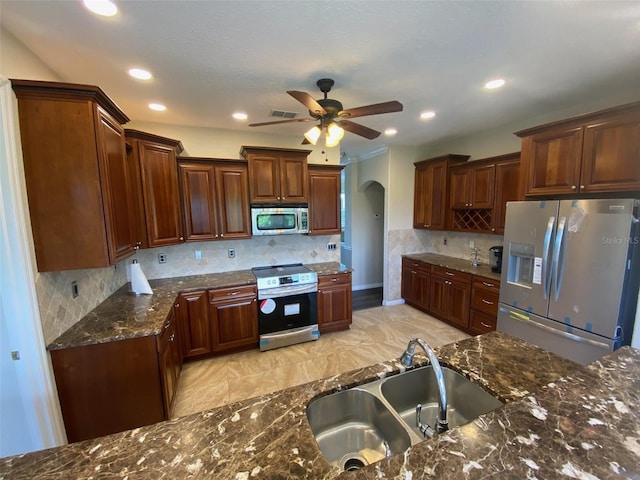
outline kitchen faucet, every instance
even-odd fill
[[[423,340],[419,338],[411,338],[406,349],[399,360],[404,366],[408,367],[413,364],[416,344],[420,345],[428,357],[435,375],[438,391],[438,413],[436,421],[435,430],[429,425],[422,424],[420,416],[421,416],[422,404],[416,405],[416,425],[424,436],[432,437],[435,433],[439,433],[448,430],[447,411],[447,401],[446,390],[443,373],[439,362],[435,353],[429,345]]]

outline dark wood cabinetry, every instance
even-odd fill
[[[486,333],[496,329],[499,288],[500,281],[404,257],[402,263],[402,297],[406,303],[434,316],[462,330],[472,334]]]
[[[506,204],[511,201],[525,200],[521,188],[520,174],[521,170],[520,165],[520,152],[509,154],[500,157],[496,157],[495,170],[495,201],[492,218],[492,232],[498,234],[503,234],[504,230],[506,215]]]
[[[341,207],[340,203],[341,185],[341,172],[343,167],[339,166],[309,165],[308,169],[309,175],[309,235],[316,235],[341,234]]]
[[[318,325],[321,333],[347,329],[352,322],[352,283],[351,272],[332,275],[318,276]]]
[[[401,294],[407,303],[425,311],[429,311],[429,305],[430,285],[431,277],[430,273],[431,269],[430,265],[424,263],[403,258],[402,263],[402,277],[401,286],[402,290]]]
[[[212,351],[218,353],[258,348],[257,291],[255,286],[238,287],[209,290],[208,294],[209,300],[209,316],[211,324],[212,342]]]
[[[246,162],[193,158],[180,158],[178,163],[186,241],[202,240],[251,238],[251,229],[249,215],[248,177]]]
[[[156,336],[148,336],[106,343],[83,346],[50,351],[68,442],[74,442],[118,432],[161,421],[166,419],[161,375],[159,365]]]
[[[448,203],[449,167],[467,161],[470,156],[449,154],[415,163],[414,215],[413,220],[414,228],[438,230],[446,229],[446,219]]]
[[[467,329],[469,321],[469,311],[471,291],[471,275],[461,272],[437,266],[432,266],[430,289],[430,311],[435,315],[453,325],[462,329]]]
[[[629,192],[640,192],[640,170],[637,165],[640,154],[640,102],[630,104],[621,106],[516,132],[522,139],[522,162],[525,194],[529,196],[550,196],[570,194],[591,194]]]
[[[56,271],[109,266],[133,253],[137,244],[134,193],[132,189],[132,167],[126,155],[123,125],[130,119],[97,87],[64,83],[12,80],[12,85],[17,97],[25,177],[38,271]]]
[[[451,168],[450,177],[450,208],[455,209],[489,209],[494,207],[494,196],[495,164],[489,164],[473,162],[469,165]]]
[[[262,147],[246,147],[241,148],[241,155],[248,160],[249,174],[249,191],[251,204],[308,203],[308,174],[307,157],[311,150],[285,149]]]
[[[208,355],[212,350],[212,341],[211,328],[208,315],[208,301],[207,292],[203,290],[194,292],[184,293],[180,294],[176,303],[180,327],[180,334],[182,345],[183,356],[188,359]]]
[[[183,357],[178,330],[178,323],[176,317],[175,310],[171,309],[164,324],[160,333],[157,337],[159,366],[162,383],[163,401],[166,418],[170,418],[173,411],[174,401],[183,362]]]
[[[125,132],[127,141],[131,147],[129,154],[138,169],[139,186],[140,192],[138,206],[139,228],[145,232],[142,247],[152,247],[176,244],[184,241],[180,208],[177,162],[177,154],[182,151],[182,145],[180,141],[166,138],[140,131],[127,129]]]
[[[496,329],[498,308],[500,283],[499,281],[488,278],[477,276],[473,277],[471,296],[471,306],[469,328],[472,333],[479,334],[487,333]]]

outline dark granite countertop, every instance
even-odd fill
[[[543,478],[640,478],[640,351],[624,347],[586,368],[500,332],[493,332],[437,348],[437,353],[442,362],[483,386],[507,404],[471,422],[409,448],[406,452],[368,466],[356,472],[341,472],[323,458],[312,435],[306,416],[306,406],[315,397],[398,373],[401,367],[395,362],[386,362],[325,379],[169,421],[108,436],[33,453],[0,459],[0,478],[22,479],[115,478],[143,479],[206,478],[239,480],[258,479],[419,479],[502,478],[506,479]]]
[[[420,261],[463,272],[481,276],[486,278],[490,278],[494,280],[500,281],[501,274],[499,273],[492,272],[490,266],[481,264],[477,267],[472,267],[471,260],[431,253],[417,253],[413,254],[406,254],[402,257],[413,260]]]
[[[205,289],[252,285],[257,283],[251,270],[234,271],[154,280],[149,282],[153,291],[151,295],[135,295],[128,292],[131,284],[127,283],[48,345],[48,350],[54,350],[153,335],[159,332],[168,313],[179,293]],[[322,275],[350,272],[345,266],[337,262],[324,262],[305,266]]]

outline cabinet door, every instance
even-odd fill
[[[255,288],[251,289],[247,297],[247,289],[222,289],[209,291],[210,306],[209,311],[212,335],[212,351],[219,352],[254,348],[258,347],[258,324]],[[240,297],[235,299],[234,291]],[[221,300],[221,298],[233,298],[229,300]]]
[[[585,127],[581,180],[580,189],[581,193],[640,191],[640,113],[615,116],[591,123]]]
[[[100,159],[103,194],[105,198],[107,231],[107,240],[111,262],[114,263],[134,253],[137,248],[137,236],[132,172],[126,153],[124,133],[123,127],[101,108],[97,107],[98,150]]]
[[[571,193],[577,192],[579,183],[582,152],[583,129],[580,125],[575,127],[557,128],[546,132],[524,137],[522,141],[522,158],[523,172],[526,176],[526,195],[547,195]]]
[[[415,168],[414,191],[414,200],[413,223],[413,228],[427,228],[427,221],[428,223],[427,213],[428,205],[427,196],[430,192],[430,170],[425,166]]]
[[[187,241],[200,240],[213,240],[218,238],[218,231],[215,212],[216,206],[214,165],[210,164],[198,163],[181,163],[179,165],[179,173],[185,229],[185,237]]]
[[[183,241],[180,207],[176,154],[173,148],[141,141],[138,146],[145,214],[149,247],[177,244]]]
[[[453,281],[449,281],[447,285],[446,291],[448,306],[447,305],[448,316],[447,316],[449,323],[462,329],[467,329],[469,322],[470,294],[471,289],[469,284]]]
[[[341,230],[340,200],[341,186],[341,169],[323,169],[311,167],[309,170],[309,198],[310,234],[317,235],[340,234]]]
[[[448,317],[448,281],[442,277],[434,275],[432,275],[430,280],[429,311],[434,315],[441,319],[446,320]]]
[[[458,169],[451,169],[450,174],[450,208],[455,209],[465,209],[470,207],[471,197],[471,170],[468,168],[462,168]]]
[[[279,159],[277,155],[273,154],[249,154],[247,157],[250,173],[249,177],[250,181],[250,203],[280,203],[280,192]]]
[[[318,295],[318,321],[320,332],[326,332],[347,329],[352,321],[352,294],[351,273],[338,275],[319,278]]]
[[[184,355],[187,359],[210,353],[212,349],[212,339],[210,326],[207,295],[205,291],[200,291],[181,294],[179,295],[179,311],[181,330],[180,328]]]
[[[513,161],[505,162],[496,164],[495,175],[495,203],[493,213],[493,218],[492,231],[498,234],[503,234],[504,230],[506,214],[506,202],[513,201],[524,200],[524,196],[521,194],[520,181],[520,163],[518,159]]]
[[[220,238],[230,239],[251,238],[251,229],[249,213],[248,174],[247,167],[243,165],[215,165],[215,179],[218,215],[218,231]]]
[[[169,314],[161,332],[158,347],[158,353],[160,365],[160,371],[162,379],[165,414],[168,419],[171,416],[181,368],[182,364],[182,360],[179,356],[180,349],[175,316],[173,308]]]
[[[308,173],[307,161],[306,156],[303,157],[295,155],[281,154],[279,163],[280,169],[280,180],[281,184],[280,197],[280,201],[284,203],[308,203],[307,183]]]
[[[420,167],[416,169],[416,176],[414,208],[414,228],[422,228],[440,230],[445,229],[447,185],[447,165],[446,161],[438,161]]]
[[[495,180],[495,165],[491,164],[478,167],[472,169],[472,179],[470,187],[471,192],[471,196],[469,204],[469,208],[478,209],[488,209],[493,207]]]
[[[428,270],[429,266],[420,262],[412,261],[408,259],[403,259],[402,282],[401,291],[402,289],[402,296],[408,304],[412,305],[425,311],[429,311],[430,285],[431,276]]]

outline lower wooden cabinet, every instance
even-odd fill
[[[211,325],[212,343],[212,351],[217,353],[243,350],[257,348],[259,343],[257,309],[257,291],[255,286],[242,286],[244,287],[225,288],[209,290],[209,317]]]
[[[160,371],[157,340],[154,335],[104,343],[50,351],[67,438],[70,443],[118,432],[162,421],[168,418],[165,409],[163,383]]]
[[[212,343],[211,326],[208,313],[208,299],[206,290],[184,293],[179,295],[176,305],[178,312],[183,356],[188,359],[205,355],[211,353],[212,349]]]
[[[332,275],[322,276],[318,276],[318,324],[320,332],[323,333],[340,330],[348,329],[352,321],[352,283],[351,272]]]
[[[171,309],[160,333],[157,337],[159,366],[162,382],[163,400],[166,418],[170,418],[173,411],[174,401],[183,362],[183,354],[178,333],[178,325],[174,309]]]
[[[408,304],[427,311],[429,307],[430,284],[431,280],[430,269],[430,265],[424,263],[403,258],[402,269],[402,296]]]
[[[496,280],[403,257],[402,280],[402,297],[406,303],[419,309],[462,330],[472,334],[481,334],[496,330],[500,282]]]

